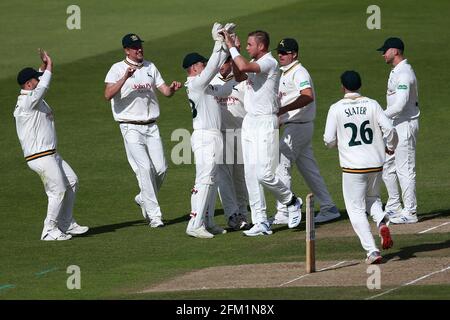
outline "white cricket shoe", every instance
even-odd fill
[[[287,216],[283,213],[277,212],[273,218],[271,220],[271,224],[278,225],[283,225],[288,224],[289,220],[288,216]]]
[[[77,222],[72,222],[67,231],[66,230],[66,234],[75,235],[80,235],[86,233],[89,229],[89,227],[85,226],[81,226],[76,223]]]
[[[366,264],[378,264],[382,262],[382,257],[379,251],[373,251],[367,256],[366,261],[365,259]]]
[[[62,231],[57,228],[52,228],[54,229],[48,229],[42,233],[41,240],[48,241],[62,241],[71,239],[73,237],[69,234],[63,233]]]
[[[263,223],[258,223],[254,225],[251,229],[243,232],[246,236],[255,236],[266,235],[270,235],[274,232],[270,229],[270,226],[268,222],[261,222]]]
[[[390,209],[388,209],[384,211],[385,217],[387,216],[389,220],[392,218],[400,216],[402,214],[402,210],[401,208],[396,210]],[[377,222],[375,216],[372,217],[372,218],[374,222]],[[389,224],[389,223],[390,222],[386,223]]]
[[[141,199],[140,195],[139,194],[135,196],[135,202],[141,209],[142,214],[145,219],[146,219],[149,223],[151,219],[150,218],[147,214],[145,208]]]
[[[157,228],[164,227],[164,223],[162,221],[160,217],[154,217],[150,219],[149,227],[150,226],[152,228]]]
[[[222,234],[226,234],[228,232],[225,229],[217,225],[212,225],[214,226],[210,226],[206,227],[206,230],[210,233],[214,235]]]
[[[294,228],[298,226],[300,224],[302,216],[301,210],[302,206],[302,201],[298,196],[294,204],[287,207],[288,209],[289,214],[288,221],[288,227],[290,228]]]
[[[204,225],[203,225],[196,229],[189,228],[189,224],[187,229],[186,232],[186,233],[190,236],[198,238],[212,238],[215,236],[206,230]]]
[[[341,216],[337,207],[335,206],[334,206],[326,211],[322,211],[317,214],[314,219],[315,223],[321,223],[326,222],[340,218],[340,216]]]
[[[415,213],[413,214],[404,213],[402,214],[397,216],[389,219],[389,222],[393,224],[406,224],[417,223],[418,221],[417,215]]]

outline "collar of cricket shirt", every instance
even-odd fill
[[[133,67],[141,68],[144,64],[143,62],[139,63],[133,61],[127,57],[125,57],[127,58],[123,61],[127,64]]]
[[[360,93],[358,92],[349,92],[351,93],[347,93],[344,95],[344,99],[356,99],[362,97]]]
[[[28,90],[22,89],[21,88],[20,95],[31,95],[33,91],[32,90]]]
[[[396,65],[392,70],[393,72],[397,71],[401,68],[407,63],[407,59],[404,59]]]
[[[301,63],[297,60],[294,61],[290,63],[291,64],[285,66],[281,66],[280,69],[283,73],[283,75],[287,73],[292,70],[295,66],[299,65]]]

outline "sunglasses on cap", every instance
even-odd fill
[[[278,51],[279,56],[280,55],[285,55],[292,54],[295,52],[291,51]]]

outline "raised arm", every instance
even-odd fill
[[[219,70],[221,65],[224,63],[227,57],[227,53],[223,47],[223,42],[219,41],[215,41],[215,44],[212,53],[204,70],[198,76],[193,79],[192,84],[194,86],[205,90]]]
[[[221,33],[223,33],[225,40],[225,42],[229,50],[233,60],[233,62],[237,69],[236,71],[241,72],[245,72],[260,73],[261,71],[259,64],[252,62],[249,61],[242,56],[240,54],[238,49],[237,48],[234,40],[229,33],[225,30]]]
[[[47,52],[39,48],[39,52],[42,63],[38,71],[44,72],[40,78],[39,82],[33,91],[31,95],[31,99],[30,108],[34,108],[38,103],[39,101],[43,99],[49,87],[51,79],[52,73],[51,74],[53,65],[51,57],[47,53]]]
[[[133,75],[136,70],[136,68],[130,67],[128,67],[125,73],[122,78],[120,78],[117,82],[113,83],[106,83],[106,85],[104,95],[105,99],[109,101],[110,100],[120,91],[127,79]]]
[[[169,97],[173,96],[174,93],[181,88],[182,85],[181,82],[174,81],[169,85],[168,85],[165,83],[158,87],[158,89],[164,96]]]
[[[236,80],[236,81],[241,82],[247,80],[248,77],[247,76],[245,72],[241,72],[237,66],[233,59],[232,60],[232,68],[234,76]],[[239,53],[241,49],[241,45],[239,37],[236,34],[232,34],[230,35],[234,42],[234,44]]]

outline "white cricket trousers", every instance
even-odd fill
[[[278,119],[276,115],[263,115],[255,116],[247,113],[243,120],[242,129],[242,144],[246,186],[248,191],[249,203],[251,208],[252,222],[255,224],[267,221],[266,204],[263,186],[268,189],[281,203],[285,204],[289,203],[292,199],[293,194],[290,190],[280,179],[275,173],[278,164],[279,142]]]
[[[223,159],[223,163],[219,164],[217,170],[217,183],[219,195],[224,211],[225,218],[228,219],[233,213],[239,213],[247,215],[248,195],[245,180],[245,176],[242,151],[241,132],[241,128],[233,129],[222,130],[224,146]]]
[[[312,140],[314,128],[314,121],[304,123],[286,123],[283,134],[280,140],[280,162],[277,169],[277,174],[287,187],[291,189],[291,174],[292,164],[295,163],[299,171],[307,184],[320,204],[321,211],[326,211],[335,205],[328,191],[323,178],[320,173],[318,166],[313,153],[312,144]],[[287,207],[279,202],[277,202],[277,211],[287,216],[288,214]]]
[[[73,209],[78,183],[78,179],[75,173],[68,163],[63,160],[58,153],[33,160],[27,162],[29,168],[37,173],[40,177],[44,185],[44,188],[48,198],[47,214],[45,219],[43,232],[54,227],[58,227],[61,231],[65,233],[73,220]]]
[[[221,130],[194,130],[191,139],[191,144],[194,155],[196,171],[195,184],[191,194],[191,216],[194,220],[192,227],[196,229],[205,224],[206,211],[208,210],[208,217],[209,221],[208,225],[214,224],[213,221],[216,196],[217,189],[215,185],[217,170],[217,164],[221,162],[223,145]]]
[[[348,173],[343,172],[342,179],[343,194],[346,208],[348,214],[353,228],[360,240],[362,246],[368,255],[374,251],[379,251],[375,244],[374,240],[366,214],[366,211],[377,223],[377,227],[383,220],[385,215],[383,211],[379,192],[382,179],[382,172],[376,172],[360,174]]]
[[[404,210],[407,213],[412,214],[417,212],[416,185],[416,177],[415,160],[416,144],[419,127],[418,119],[416,119],[402,122],[394,125],[398,135],[398,145],[393,155],[386,155],[386,159],[383,170],[383,179],[387,189],[389,197],[385,208],[386,212],[390,210],[395,211],[401,210],[401,199],[403,200]],[[400,183],[401,193],[401,198],[398,187],[398,183]]]
[[[156,217],[161,218],[162,214],[157,198],[157,194],[161,188],[167,169],[167,164],[164,156],[164,152],[158,126],[155,123],[147,125],[138,125],[121,123],[120,127],[124,142],[127,158],[129,163],[136,175],[140,190],[140,197],[147,214],[151,219]]]

